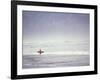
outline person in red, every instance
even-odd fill
[[[40,55],[45,52],[40,49],[41,50],[37,51]]]

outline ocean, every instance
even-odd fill
[[[89,66],[90,60],[89,55],[88,54],[82,55],[83,54],[77,55],[73,54],[75,55],[70,55],[58,54],[60,55],[54,54],[48,54],[46,55],[23,55],[22,58],[22,67],[23,69],[36,68],[46,68],[61,67],[68,67],[72,66],[70,67],[79,66]]]

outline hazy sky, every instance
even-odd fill
[[[75,13],[69,13],[47,12],[27,11],[23,11],[22,22],[23,20],[23,50],[24,54],[29,54],[35,52],[35,54],[37,50],[41,48],[47,52],[64,51],[73,51],[71,50],[77,51],[75,50],[89,51],[89,32],[90,34],[89,27],[89,14]]]
[[[76,40],[81,41],[85,41],[89,40],[89,14],[73,13],[64,13],[50,12],[28,11],[23,11],[23,19],[22,17],[23,21],[23,41],[26,43],[38,42],[42,42],[43,40],[43,42],[58,41],[71,41],[73,40],[78,41]]]

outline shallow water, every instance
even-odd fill
[[[23,55],[22,61],[22,65],[23,69],[34,68],[42,68],[57,67],[61,67],[76,66],[89,66],[89,55]]]

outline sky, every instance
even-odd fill
[[[88,47],[89,45],[89,32],[90,34],[89,27],[90,25],[89,24],[90,20],[89,22],[89,14],[77,13],[69,13],[65,12],[67,13],[61,12],[46,12],[40,11],[42,12],[38,11],[23,11],[22,16],[23,36],[23,44],[35,44],[32,46],[36,46],[35,47],[40,44],[44,44],[41,46],[50,46],[50,45],[55,47],[58,46],[62,46],[60,45],[64,46],[67,45],[67,48],[70,44],[72,48],[73,44],[75,46],[73,47],[77,46],[82,45],[82,48],[87,46]],[[86,46],[84,46],[85,44]]]

